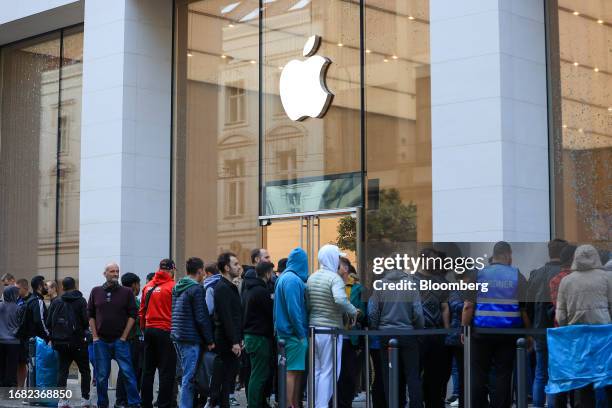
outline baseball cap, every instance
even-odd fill
[[[174,270],[175,268],[175,264],[173,260],[165,258],[167,259],[161,259],[159,266],[160,269],[169,270]]]

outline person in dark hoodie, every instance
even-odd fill
[[[17,387],[17,375],[20,347],[20,341],[15,335],[18,323],[17,318],[17,300],[19,296],[19,289],[14,286],[6,286],[3,291],[3,301],[0,302],[0,367],[3,367],[0,371],[0,387]]]
[[[211,406],[218,405],[222,408],[230,408],[229,395],[233,388],[235,377],[239,369],[238,363],[241,354],[242,328],[242,318],[241,301],[238,288],[231,282],[241,275],[242,269],[237,257],[233,253],[227,252],[219,256],[217,264],[222,276],[216,285],[214,291],[214,322],[215,328],[214,332],[216,356],[214,362],[211,386]]]
[[[399,270],[390,270],[384,276],[381,286],[374,285],[374,291],[369,300],[368,307],[369,328],[373,330],[398,329],[424,329],[424,316],[419,292],[416,288],[417,282],[411,275]],[[399,336],[399,362],[401,370],[398,401],[401,407],[405,406],[406,398],[405,389],[408,385],[409,403],[410,408],[419,408],[423,405],[420,373],[419,350],[419,343],[416,336]],[[388,367],[389,359],[386,351],[390,338],[386,337],[381,339],[382,347],[385,351],[381,353],[382,367]],[[382,370],[383,382],[386,390],[389,386],[388,370]],[[396,288],[401,286],[404,290],[377,290],[377,288],[385,288],[387,284],[394,284]],[[384,393],[388,399],[388,393]],[[390,400],[386,400],[387,406]]]
[[[548,249],[549,261],[539,268],[532,271],[529,276],[527,291],[527,297],[528,301],[526,305],[528,315],[533,323],[533,327],[545,329],[554,327],[554,321],[551,317],[549,312],[551,305],[551,297],[549,283],[551,279],[561,271],[560,258],[561,251],[568,243],[564,239],[552,239],[548,244]],[[547,396],[543,390],[548,380],[548,354],[546,336],[535,336],[535,344],[536,362],[535,377],[533,383],[533,405],[537,408],[552,405],[552,396]]]
[[[274,323],[275,333],[279,340],[285,340],[287,376],[287,407],[298,407],[301,402],[302,391],[301,386],[302,375],[305,370],[306,356],[308,349],[308,321],[306,301],[306,282],[308,278],[308,259],[305,251],[300,248],[294,248],[288,258],[286,269],[277,280],[275,289],[274,314]]]
[[[205,291],[201,283],[204,277],[204,263],[200,258],[192,257],[187,260],[186,265],[187,275],[178,281],[172,292],[172,323],[171,336],[177,348],[182,369],[181,393],[179,407],[192,407],[194,403],[194,382],[197,364],[200,358],[200,350],[202,346],[207,346],[208,350],[214,349],[214,342],[211,322],[205,300]]]
[[[274,264],[264,261],[255,266],[256,277],[245,277],[244,283],[246,289],[243,293],[243,328],[245,349],[249,357],[251,370],[247,398],[249,407],[258,408],[266,406],[264,386],[270,374],[270,362],[272,354],[273,324],[273,302],[267,285],[273,275]]]
[[[59,353],[59,366],[57,380],[57,386],[65,389],[70,366],[73,361],[77,364],[81,377],[81,390],[82,402],[81,407],[91,406],[90,397],[90,388],[91,376],[86,337],[86,332],[88,328],[87,303],[80,291],[76,290],[76,281],[71,277],[66,277],[62,281],[63,294],[52,301],[48,312],[47,323],[53,348]],[[68,401],[61,399],[57,407],[69,406]]]

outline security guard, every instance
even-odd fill
[[[510,408],[512,403],[511,386],[517,336],[500,334],[477,334],[478,328],[514,328],[530,326],[524,303],[520,301],[524,298],[527,285],[526,280],[516,267],[512,267],[512,250],[509,243],[502,241],[495,243],[491,263],[477,273],[477,283],[487,284],[487,292],[479,291],[473,301],[465,301],[461,324],[465,326],[472,324],[476,329],[472,339],[472,401],[474,407],[484,407],[489,406],[487,402],[487,389],[491,389],[490,398],[490,407],[495,408]],[[489,371],[495,365],[494,383],[488,388]]]

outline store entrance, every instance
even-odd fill
[[[358,268],[359,256],[359,244],[361,240],[359,234],[360,217],[358,209],[346,209],[348,210],[328,211],[268,217],[261,217],[263,247],[268,249],[273,262],[277,265],[279,260],[287,256],[295,247],[301,247],[308,254],[309,275],[319,268],[317,259],[319,247],[329,243],[338,245],[354,265]]]

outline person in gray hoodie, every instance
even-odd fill
[[[408,330],[424,328],[424,316],[419,292],[416,281],[411,275],[399,270],[389,270],[379,284],[375,284],[373,293],[368,302],[368,312],[369,326],[371,330],[400,329]],[[400,369],[403,374],[400,378],[398,402],[400,406],[404,407],[406,400],[406,384],[408,387],[410,408],[422,407],[423,401],[420,374],[418,340],[416,336],[398,336]],[[381,367],[388,367],[389,361],[387,351],[389,337],[382,337]],[[389,386],[388,370],[382,370],[383,382],[387,391]],[[390,403],[388,392],[385,392],[387,407]]]
[[[348,300],[344,282],[338,272],[340,264],[341,253],[337,246],[329,244],[322,246],[318,253],[320,268],[308,278],[307,287],[308,308],[310,313],[309,324],[321,329],[330,328],[343,329],[343,315],[348,315],[349,319],[354,319],[357,315],[357,310]],[[338,356],[333,356],[332,334],[316,334],[315,339],[315,360],[314,373],[316,394],[315,401],[315,408],[326,408],[333,394],[333,382],[338,380],[341,369],[340,365],[342,352],[342,336],[338,335],[336,351]],[[333,364],[330,363],[333,358],[337,359],[336,379],[332,378]]]
[[[19,296],[19,289],[14,286],[6,286],[3,292],[3,300],[0,304],[0,387],[15,387],[17,384],[17,373],[20,345],[20,341],[15,335],[18,326],[17,315],[17,300]]]

